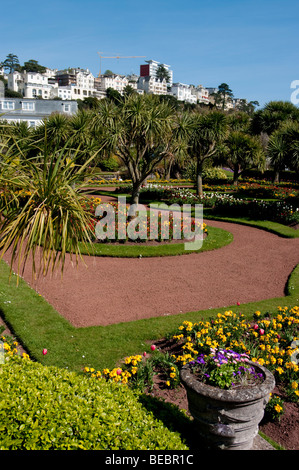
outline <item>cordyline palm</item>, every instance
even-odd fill
[[[291,120],[282,124],[271,136],[268,143],[267,152],[270,159],[270,163],[275,173],[275,182],[279,182],[279,173],[287,167],[289,167],[297,171],[299,167],[299,154],[298,150],[299,144],[299,123]]]
[[[175,117],[173,108],[168,103],[162,102],[155,96],[150,96],[131,95],[124,100],[124,102],[117,106],[110,102],[103,102],[100,106],[99,115],[97,119],[97,126],[100,128],[99,135],[106,149],[115,154],[124,164],[128,170],[133,183],[132,198],[132,203],[138,203],[139,199],[139,192],[142,185],[146,179],[153,171],[158,164],[168,155],[173,144],[171,137]]]
[[[299,109],[293,104],[289,102],[285,101],[271,101],[265,105],[264,108],[254,113],[253,118],[251,124],[251,128],[252,132],[256,134],[265,133],[269,136],[273,134],[283,123],[290,120],[295,121],[299,119]]]
[[[9,251],[11,270],[15,262],[18,275],[31,257],[33,275],[41,274],[46,275],[49,270],[53,272],[57,265],[61,265],[61,274],[64,268],[66,253],[74,255],[77,263],[80,256],[80,242],[86,243],[91,241],[90,214],[84,210],[83,205],[87,198],[80,193],[84,186],[84,171],[89,162],[82,166],[73,165],[80,154],[73,149],[72,161],[69,160],[69,151],[64,148],[48,153],[47,147],[41,148],[39,158],[24,158],[21,165],[13,168],[10,163],[13,157],[4,155],[0,173],[0,186],[2,190],[0,201],[2,214],[0,230],[0,241],[1,257]],[[90,161],[95,157],[91,156]]]
[[[187,151],[190,158],[196,162],[197,188],[197,194],[201,196],[203,195],[202,181],[202,174],[205,162],[214,158],[217,152],[218,145],[225,139],[228,130],[226,118],[222,112],[216,111],[212,111],[210,112],[201,114],[199,113],[191,113],[186,117],[185,124],[187,144]]]
[[[234,185],[238,185],[238,179],[243,172],[249,169],[255,168],[264,170],[265,158],[262,146],[260,141],[257,137],[251,136],[241,131],[231,131],[224,143],[222,150],[223,150],[222,159],[220,154],[219,162],[228,166],[234,172],[233,181]]]

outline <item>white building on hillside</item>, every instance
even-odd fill
[[[47,76],[41,73],[23,71],[25,72],[19,72],[15,71],[15,72],[8,74],[8,89],[9,89],[22,94],[23,97],[33,99],[33,98],[52,99],[58,93],[55,93],[53,84],[49,84]]]
[[[197,103],[201,104],[205,104],[208,105],[210,101],[209,98],[209,93],[208,89],[204,88],[202,85],[198,85],[197,87],[192,86],[191,89],[192,95],[193,93],[196,97]]]
[[[58,97],[64,100],[75,100],[79,99],[83,100],[88,97],[92,96],[96,96],[97,92],[95,85],[95,81],[94,77],[89,70],[79,69],[70,69],[59,71],[47,69],[45,73],[29,72],[14,72],[8,75],[8,88],[14,91],[21,93],[23,97],[32,99],[36,98],[51,99]]]
[[[149,60],[144,62],[146,62],[146,64],[140,65],[140,76],[142,77],[146,77],[148,76],[156,78],[157,71],[159,66],[163,66],[168,73],[170,78],[168,82],[167,83],[168,86],[171,86],[173,82],[173,72],[170,68],[170,65],[164,64],[154,60]]]
[[[180,101],[197,104],[197,99],[196,95],[192,93],[192,86],[181,83],[174,83],[171,88],[170,93],[172,95],[178,99]]]
[[[83,99],[91,96],[95,96],[96,89],[95,88],[95,78],[91,72],[87,69],[73,68],[57,71],[56,76],[57,83],[59,88],[61,87],[61,93],[64,97],[68,95],[72,97],[67,99]]]
[[[161,80],[154,78],[156,77],[150,76],[147,76],[143,77],[139,77],[137,86],[138,90],[138,91],[142,91],[147,94],[164,95],[168,94],[167,93],[167,84],[165,80],[166,79]]]
[[[122,95],[123,95],[124,90],[129,83],[129,81],[127,77],[122,75],[114,74],[108,74],[106,75],[101,75],[99,85],[99,90],[103,92],[106,92],[108,88],[111,88],[117,91]]]

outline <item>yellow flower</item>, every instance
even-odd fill
[[[277,412],[279,413],[284,409],[278,404],[276,404],[275,407],[274,407]]]

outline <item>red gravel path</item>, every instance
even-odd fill
[[[77,269],[67,258],[63,279],[61,280],[60,273],[31,282],[31,273],[29,266],[23,277],[33,287],[63,316],[75,327],[81,327],[110,324],[213,308],[235,305],[238,301],[243,303],[283,296],[288,277],[299,261],[299,239],[284,239],[265,231],[240,225],[207,220],[208,225],[226,229],[233,234],[234,240],[231,244],[215,251],[171,257],[132,259],[91,257],[85,256],[86,267],[81,261]]]

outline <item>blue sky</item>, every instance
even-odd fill
[[[213,87],[225,82],[229,85],[235,97],[259,101],[261,106],[271,100],[290,100],[292,91],[290,87],[292,81],[299,80],[299,27],[298,0],[218,0],[212,1],[192,0],[186,1],[146,0],[52,0],[46,3],[39,0],[12,0],[1,5],[1,29],[0,62],[11,52],[18,56],[21,64],[30,59],[38,60],[39,64],[54,68],[76,67],[89,68],[94,75],[99,74],[100,64],[99,51],[104,56],[145,56],[145,58],[117,59],[102,59],[101,71],[110,69],[114,72],[124,74],[134,73],[139,74],[139,66],[146,60],[153,59],[170,65],[176,82]]]

